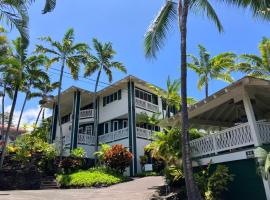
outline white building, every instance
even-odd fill
[[[130,150],[133,154],[133,161],[130,170],[130,174],[133,175],[141,171],[141,167],[139,161],[140,156],[144,155],[144,147],[150,143],[152,130],[158,130],[160,127],[152,127],[148,124],[140,124],[140,127],[136,125],[136,115],[141,112],[146,113],[150,116],[154,113],[160,113],[160,118],[166,113],[162,106],[162,99],[153,93],[148,83],[133,76],[127,76],[127,77],[104,89],[98,92],[97,97],[98,139],[99,144],[106,143],[111,145],[116,144],[122,144]],[[95,151],[95,136],[93,133],[94,124],[93,93],[77,87],[73,86],[62,92],[61,97],[61,104],[62,127],[64,139],[65,153],[68,154],[70,150],[79,147],[83,147],[87,153],[88,158],[92,158]],[[51,143],[60,136],[57,116],[58,118],[58,110],[56,104],[51,103],[46,105],[46,107],[53,109],[51,136]]]

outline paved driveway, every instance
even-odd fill
[[[97,189],[75,189],[43,190],[28,190],[6,191],[0,191],[0,200],[148,200],[156,189],[156,187],[164,184],[163,177],[146,177],[144,178],[139,178],[132,181],[115,185],[110,187]]]

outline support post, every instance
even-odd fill
[[[80,104],[81,98],[80,91],[78,90],[74,92],[73,110],[72,121],[71,137],[71,141],[70,150],[77,148],[77,140],[79,127],[80,111]]]
[[[260,146],[261,144],[260,140],[259,129],[258,129],[256,120],[253,108],[251,102],[250,97],[248,93],[244,87],[243,89],[243,102],[244,106],[248,121],[250,128],[254,143],[255,146]]]

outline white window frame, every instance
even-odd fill
[[[108,122],[105,122],[104,125],[104,134],[106,134],[111,132],[110,129],[110,124],[112,123]],[[108,132],[106,133],[106,124],[108,124]]]
[[[85,128],[85,133],[88,135],[93,135],[93,130],[91,125],[87,126]]]

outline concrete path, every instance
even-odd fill
[[[152,195],[158,186],[164,185],[163,177],[159,177],[155,176],[157,177],[152,177],[138,178],[132,181],[111,186],[111,187],[96,189],[70,189],[48,190],[27,190],[5,191],[0,191],[0,200],[148,200]]]

